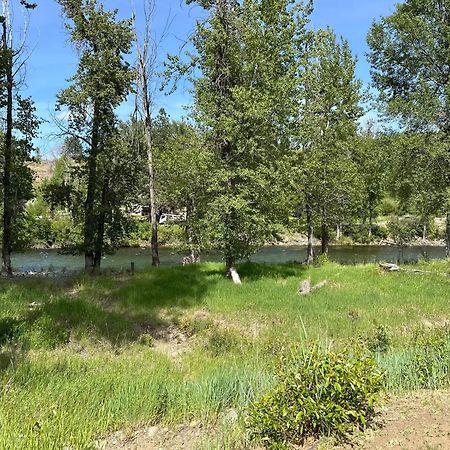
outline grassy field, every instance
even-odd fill
[[[317,341],[322,347],[362,346],[373,352],[381,366],[387,369],[386,389],[390,391],[447,387],[450,381],[450,361],[447,355],[450,348],[450,279],[441,274],[450,271],[447,261],[420,264],[433,274],[383,273],[375,266],[343,266],[332,264],[309,268],[299,265],[242,265],[239,269],[244,285],[236,286],[222,276],[221,265],[209,264],[181,268],[157,269],[129,276],[80,277],[62,280],[2,280],[0,286],[0,378],[1,384],[0,449],[84,449],[105,447],[103,438],[115,430],[131,428],[140,424],[175,424],[199,421],[214,428],[214,439],[205,443],[205,448],[243,448],[246,437],[242,427],[232,425],[235,410],[240,418],[245,417],[246,406],[270,387],[279,356],[293,344],[302,345]],[[315,283],[327,280],[327,285],[307,296],[298,296],[299,282],[309,277]]]

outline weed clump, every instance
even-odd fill
[[[381,325],[377,325],[372,335],[368,337],[367,342],[367,346],[369,350],[375,353],[386,353],[390,348],[392,343],[392,339],[391,335],[389,331],[385,326]]]
[[[277,375],[277,383],[274,388],[251,407],[247,423],[252,439],[273,448],[285,448],[289,445],[301,445],[308,437],[331,436],[344,440],[355,427],[364,428],[374,412],[383,384],[384,372],[376,366],[374,359],[365,355],[350,355],[348,351],[322,353],[317,347],[313,346],[283,359],[283,364]]]
[[[418,387],[424,389],[433,389],[448,386],[450,379],[450,363],[449,359],[450,349],[450,329],[447,325],[445,328],[437,329],[430,333],[420,331],[416,331],[414,338],[414,349],[413,356],[411,360],[412,370],[416,375]]]

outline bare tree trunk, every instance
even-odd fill
[[[186,210],[186,232],[187,238],[190,254],[190,259],[191,263],[196,263],[200,262],[200,251],[197,238],[191,224],[191,219],[194,212],[195,206],[194,202],[192,198],[190,198],[187,203]]]
[[[426,223],[426,220],[423,224],[422,238],[424,242],[425,241],[426,241],[428,237],[427,221]]]
[[[158,242],[158,224],[156,210],[156,204],[155,181],[152,146],[152,121],[150,113],[149,104],[145,108],[146,113],[145,124],[145,132],[147,148],[147,158],[149,181],[150,207],[150,217],[152,232],[151,239],[152,261],[152,266],[159,266],[160,264]],[[148,103],[145,100],[144,98],[144,103]]]
[[[151,115],[152,95],[150,88],[151,79],[154,74],[155,68],[157,49],[156,45],[151,36],[151,24],[154,12],[154,2],[151,0],[144,1],[145,29],[142,45],[138,40],[137,49],[138,57],[137,66],[138,64],[137,78],[138,90],[136,98],[144,117],[145,133],[145,138],[147,150],[148,184],[150,205],[150,218],[152,233],[151,237],[152,265],[156,267],[160,265],[158,242],[158,225],[157,216],[154,161],[153,146],[153,123]]]
[[[106,216],[108,210],[109,204],[109,178],[107,175],[103,183],[102,192],[100,211],[97,221],[97,230],[95,247],[94,252],[94,260],[93,273],[99,273],[101,268],[101,260],[103,255],[104,241],[105,228]]]
[[[314,261],[314,257],[313,236],[314,231],[313,216],[313,211],[310,200],[309,196],[307,196],[306,212],[307,220],[307,235],[308,239],[307,250],[307,256],[306,263],[311,265]]]
[[[369,222],[368,231],[368,235],[369,241],[372,237],[372,229],[373,215],[372,210],[369,214]]]
[[[342,233],[341,228],[341,224],[337,224],[336,229],[336,241],[340,241],[341,239]]]
[[[321,235],[321,246],[322,254],[327,255],[328,255],[329,251],[329,234],[327,225],[324,223],[322,224]]]
[[[447,259],[450,259],[450,211],[447,212],[446,225],[446,255]]]
[[[96,241],[95,237],[96,231],[96,220],[94,207],[95,205],[95,199],[97,179],[97,159],[99,143],[99,109],[97,104],[94,104],[94,110],[91,146],[90,153],[88,157],[88,176],[87,193],[85,202],[84,235],[85,267],[85,271],[90,272],[94,272],[96,267],[96,254],[95,256]]]
[[[12,166],[12,154],[13,150],[12,145],[13,111],[13,86],[14,82],[13,75],[13,56],[8,37],[10,24],[6,19],[8,4],[6,1],[3,5],[5,17],[2,25],[3,33],[2,40],[3,52],[6,57],[5,62],[6,88],[7,95],[6,102],[6,129],[4,141],[3,176],[3,226],[2,249],[2,271],[11,277],[12,274],[11,256],[12,248],[12,223],[14,211],[14,198],[11,180]]]

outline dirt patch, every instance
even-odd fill
[[[368,431],[359,437],[353,447],[342,447],[346,449],[355,448],[369,450],[391,449],[398,450],[427,450],[450,449],[450,391],[421,391],[404,396],[391,398],[386,404],[377,418],[374,429]]]
[[[180,425],[174,428],[154,426],[142,428],[128,433],[122,432],[115,433],[98,444],[96,449],[107,450],[196,450],[201,445],[201,441],[208,432],[201,424],[192,424],[190,425]]]
[[[256,339],[268,328],[267,324],[262,323],[257,321],[243,324],[233,321],[226,317],[213,315],[204,310],[197,310],[187,319],[188,323],[204,322],[209,327],[233,332],[237,335],[246,337],[250,339]]]
[[[170,323],[157,326],[148,324],[140,324],[139,328],[140,334],[149,335],[153,338],[153,348],[157,351],[164,354],[172,359],[176,359],[190,348],[193,343],[191,337],[176,326]]]

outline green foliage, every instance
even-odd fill
[[[228,266],[252,253],[272,236],[273,225],[285,209],[285,195],[288,179],[279,175],[288,171],[286,158],[290,151],[292,122],[298,108],[297,91],[297,77],[309,35],[306,27],[311,9],[300,2],[277,0],[268,3],[258,0],[252,0],[241,3],[235,1],[213,2],[197,2],[206,10],[207,18],[205,23],[198,24],[193,40],[195,55],[190,54],[190,65],[199,68],[200,77],[194,80],[195,98],[195,118],[204,131],[204,145],[211,156],[212,165],[203,185],[208,197],[202,217],[202,222],[212,246],[223,252]],[[186,69],[186,65],[176,64],[179,73]]]
[[[130,228],[122,241],[122,245],[127,246],[149,246],[150,244],[152,231],[149,219],[145,217],[133,216],[131,219]],[[166,224],[158,228],[158,240],[160,245],[181,248],[185,240],[185,232],[179,224],[174,223],[172,224]]]
[[[390,347],[392,343],[392,339],[391,335],[386,327],[382,325],[377,325],[373,333],[367,340],[367,348],[371,351],[377,353],[386,353]]]
[[[228,353],[234,349],[240,348],[240,340],[236,333],[230,330],[222,330],[217,328],[213,326],[206,335],[205,349],[214,357],[217,357],[226,353]]]
[[[154,345],[154,337],[147,333],[144,333],[140,335],[138,339],[138,343],[144,346],[149,347],[153,347]]]
[[[441,1],[427,0],[407,0],[396,5],[393,13],[374,22],[368,35],[369,56],[374,84],[378,90],[380,103],[385,113],[404,129],[402,133],[395,133],[391,142],[395,146],[394,157],[393,186],[397,191],[403,205],[412,204],[415,213],[426,223],[431,215],[449,209],[448,185],[450,172],[449,155],[450,116],[449,111],[450,100],[449,77],[442,72],[442,67],[448,63],[447,53],[450,36],[448,0]],[[447,243],[447,253],[450,253],[450,216],[448,216],[446,239]]]
[[[408,217],[400,218],[395,215],[387,225],[388,234],[400,245],[403,245],[415,239],[421,233],[418,230],[418,225],[417,220],[413,217]]]
[[[337,352],[322,352],[316,346],[290,356],[283,361],[283,367],[277,374],[277,386],[253,405],[249,413],[248,426],[253,439],[273,448],[288,448],[288,445],[301,445],[307,437],[333,436],[344,438],[357,427],[365,428],[369,420],[373,417],[383,383],[383,372],[376,365],[372,358],[357,354],[351,354],[347,351]]]
[[[393,348],[381,357],[379,358],[380,364],[386,368],[388,372],[388,376],[386,382],[387,388],[397,391],[423,389],[440,389],[447,388],[450,384],[450,361],[448,357],[450,349],[450,330],[448,326],[432,328],[426,328],[422,326],[414,330],[405,347],[401,348]]]
[[[399,203],[397,199],[390,197],[384,197],[380,202],[377,209],[378,209],[378,213],[382,216],[387,216],[397,214],[400,212],[399,207]]]
[[[361,178],[358,174],[358,165],[361,159],[367,161],[365,157],[357,157],[355,149],[358,145],[357,136],[358,121],[362,114],[360,103],[362,99],[361,83],[355,76],[356,61],[352,54],[347,42],[343,40],[339,41],[331,29],[319,31],[314,37],[307,53],[304,72],[299,80],[303,105],[297,120],[297,137],[301,150],[295,153],[293,162],[298,175],[300,202],[306,210],[310,209],[316,232],[320,231],[323,241],[328,241],[327,234],[333,225],[350,220],[359,210],[361,191],[360,182]]]
[[[39,349],[53,349],[68,342],[69,338],[69,332],[56,322],[55,319],[48,315],[42,315],[27,327],[23,325],[18,342],[26,348]]]
[[[330,261],[328,254],[320,254],[314,261],[314,267],[321,267],[328,264]]]
[[[68,137],[75,138],[77,150],[78,174],[85,188],[79,207],[82,214],[84,237],[83,243],[86,259],[86,268],[92,271],[99,268],[107,237],[111,246],[120,241],[124,234],[127,224],[122,208],[127,203],[130,181],[140,159],[130,150],[131,142],[124,142],[119,135],[115,110],[126,98],[131,91],[134,73],[125,56],[131,52],[133,37],[131,20],[117,20],[117,10],[107,11],[102,4],[94,1],[59,0],[67,19],[66,26],[70,33],[71,40],[79,50],[79,60],[77,70],[70,80],[71,84],[59,93],[57,103],[57,110],[69,111],[63,127],[66,131]]]
[[[436,273],[422,276],[405,273],[385,275],[375,265],[345,266],[330,263],[318,268],[297,264],[246,264],[238,266],[243,282],[239,289],[223,277],[221,264],[206,264],[150,270],[129,276],[70,277],[63,280],[45,279],[0,279],[0,385],[2,392],[0,448],[19,450],[37,450],[56,447],[90,448],[114,430],[131,428],[140,423],[151,423],[162,427],[198,421],[216,430],[233,409],[239,416],[274,386],[273,372],[279,357],[292,345],[306,346],[310,338],[318,337],[320,347],[339,353],[355,335],[371,338],[374,334],[374,321],[384,325],[393,339],[386,353],[375,352],[373,356],[388,373],[384,383],[389,391],[426,387],[441,388],[448,386],[449,359],[445,357],[444,344],[437,344],[436,359],[427,382],[419,380],[413,363],[420,334],[411,336],[418,322],[446,317],[448,310],[449,278],[438,274],[450,270],[448,261],[419,262],[418,267]],[[307,302],[299,302],[297,291],[299,280],[308,278],[315,284],[325,279],[330,281],[328,288],[318,290]],[[177,340],[161,343],[158,332],[168,326],[168,339],[175,326],[187,338],[179,348]],[[234,448],[251,448],[238,421],[233,423],[233,430],[242,433]],[[304,370],[295,356],[283,368],[290,373]],[[420,332],[425,336],[435,333],[431,329]],[[425,357],[431,348],[429,344],[421,354]],[[354,357],[345,353],[345,364]],[[173,353],[177,348],[189,350]]]

